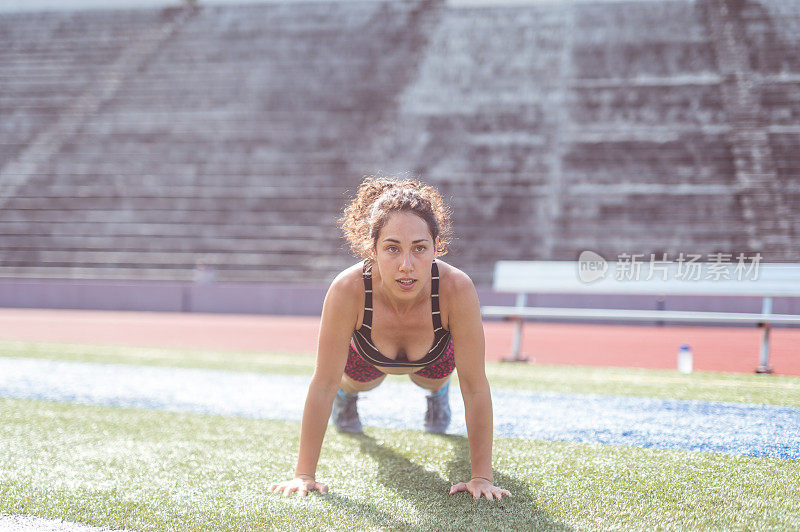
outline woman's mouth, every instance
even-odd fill
[[[415,286],[416,280],[414,279],[398,279],[397,282],[400,286],[401,288],[405,290],[409,290]]]

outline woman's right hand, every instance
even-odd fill
[[[322,494],[326,494],[328,491],[328,486],[324,484],[315,481],[315,479],[308,477],[295,477],[294,479],[270,485],[270,491],[273,492],[283,493],[283,497],[288,497],[291,493],[296,492],[301,496],[306,496],[309,491],[318,491]]]

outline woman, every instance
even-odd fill
[[[340,432],[362,432],[356,406],[357,393],[377,387],[388,374],[408,374],[412,382],[430,391],[425,423],[427,432],[444,433],[450,419],[448,395],[450,374],[456,367],[465,408],[472,474],[470,480],[452,485],[450,494],[468,490],[475,498],[499,499],[510,492],[493,485],[492,460],[492,403],[484,366],[484,339],[478,299],[472,281],[461,271],[435,258],[447,252],[449,215],[436,189],[412,180],[367,178],[358,189],[357,196],[345,209],[341,226],[354,252],[365,260],[341,272],[332,282],[323,305],[316,368],[309,387],[302,420],[298,461],[293,479],[269,486],[285,496],[297,491],[302,497],[314,489],[326,494],[329,487],[315,480],[315,471],[330,414]]]

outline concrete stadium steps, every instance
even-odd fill
[[[53,250],[18,250],[4,251],[4,260],[3,267],[23,266],[32,262],[44,266],[64,268],[69,267],[136,267],[152,270],[157,270],[163,268],[192,270],[199,265],[212,263],[215,271],[233,271],[237,269],[267,270],[277,268],[314,270],[306,259],[307,251],[292,252],[284,251],[256,252],[236,252],[234,261],[230,261],[230,253],[219,251],[203,252],[195,250],[187,252],[181,251],[135,250],[131,251]],[[342,263],[325,257],[314,260],[314,268],[322,265],[329,267],[333,264]]]
[[[195,281],[203,274],[196,266],[198,260],[204,260],[203,256],[189,259],[184,263],[179,264],[172,260],[167,263],[157,265],[136,263],[98,263],[69,261],[68,263],[50,262],[42,265],[0,266],[0,277],[24,279],[72,279],[76,280],[89,279],[112,280],[154,280]],[[333,278],[332,274],[320,279],[318,271],[339,271],[351,265],[354,261],[337,261],[304,254],[295,261],[287,261],[282,256],[268,264],[243,262],[242,264],[227,262],[218,266],[213,269],[214,279],[220,281],[246,281],[263,282],[266,278],[271,282],[299,283],[324,281],[329,283]]]
[[[137,11],[82,12],[6,14],[0,18],[0,79],[0,130],[3,140],[0,144],[0,161],[12,160],[42,130],[57,119],[60,113],[77,97],[89,88],[100,71],[113,62],[123,49],[142,29],[155,23],[160,15],[154,12]]]
[[[221,139],[204,142],[185,137],[167,144],[163,143],[156,139],[148,139],[146,135],[140,136],[138,141],[131,136],[116,140],[109,138],[92,142],[91,138],[83,138],[64,144],[60,150],[59,157],[71,157],[84,163],[95,163],[113,162],[124,169],[128,163],[143,158],[154,159],[166,164],[195,163],[199,165],[204,163],[219,164],[232,159],[241,159],[257,164],[278,164],[284,161],[297,163],[310,162],[324,162],[346,156],[346,151],[338,151],[335,146],[327,146],[332,140],[326,135],[315,136],[311,134],[305,135],[298,133],[268,141],[244,141]],[[315,143],[319,143],[317,151],[313,149]],[[170,141],[169,135],[165,135],[165,140]],[[113,147],[115,152],[108,152]]]
[[[51,198],[55,199],[72,198],[194,198],[202,199],[211,198],[233,199],[252,198],[319,199],[337,203],[343,202],[346,196],[341,187],[326,182],[330,176],[272,176],[274,184],[263,176],[254,177],[255,183],[251,185],[245,184],[243,180],[238,180],[235,186],[226,184],[225,180],[230,174],[223,176],[198,176],[189,183],[182,185],[172,180],[163,180],[158,181],[151,176],[141,176],[137,174],[106,176],[102,179],[91,179],[92,176],[58,174],[63,178],[56,182],[37,183],[38,186],[22,188],[9,202],[21,199]],[[73,178],[88,178],[89,184],[77,184]]]
[[[595,201],[590,204],[584,198],[576,197],[566,205],[567,213],[565,217],[568,221],[562,229],[567,237],[579,238],[583,235],[590,235],[595,238],[599,237],[605,232],[613,232],[617,238],[626,242],[635,237],[642,242],[650,241],[652,245],[666,237],[690,237],[697,247],[706,249],[720,239],[714,233],[729,232],[733,235],[741,234],[744,224],[735,216],[738,209],[735,199],[729,196],[709,195],[682,198],[678,201],[664,202],[662,197],[655,195],[640,195],[627,193],[616,196],[606,195],[599,201]],[[595,223],[598,218],[604,220],[602,224]],[[621,252],[630,250],[620,249]]]
[[[91,221],[99,224],[115,221],[150,224],[159,222],[201,224],[221,224],[225,223],[258,226],[267,230],[270,225],[279,225],[286,222],[302,225],[314,223],[332,223],[338,215],[338,211],[314,211],[304,208],[299,210],[261,211],[231,210],[216,209],[212,210],[192,210],[168,208],[161,209],[145,208],[136,209],[126,208],[124,204],[119,204],[113,209],[96,209],[86,210],[82,208],[58,209],[53,208],[43,209],[6,208],[0,220],[4,222],[36,221],[56,223],[71,223],[83,221]]]
[[[795,215],[793,222],[796,227],[800,227],[800,148],[800,131],[773,133],[769,134],[769,141],[772,151],[773,158],[778,179],[781,183],[782,193],[786,203],[790,205]]]
[[[767,124],[796,126],[800,121],[800,56],[797,52],[800,47],[800,11],[796,1],[786,0],[774,0],[767,2],[750,2],[742,3],[739,13],[744,29],[744,34],[748,45],[749,59],[754,68],[753,90],[762,108]]]
[[[651,183],[666,185],[694,184],[699,185],[732,185],[731,175],[733,171],[730,145],[724,139],[698,134],[672,135],[665,142],[649,141],[605,141],[572,143],[566,151],[563,163],[570,185],[578,183],[585,184]]]
[[[415,138],[396,137],[394,147],[402,146],[398,160],[412,160],[419,172],[452,199],[458,239],[450,258],[483,283],[491,279],[491,264],[496,257],[574,259],[581,249],[606,249],[619,253],[635,243],[635,249],[684,249],[689,241],[706,251],[715,242],[714,231],[737,231],[742,225],[737,205],[731,149],[726,137],[731,125],[720,97],[720,79],[709,37],[692,2],[532,5],[490,9],[459,9],[445,12],[414,82],[402,96],[397,129],[425,130]],[[725,222],[707,220],[709,200]],[[472,244],[486,239],[486,227],[491,227],[491,247]],[[674,203],[652,223],[652,214]]]
[[[726,124],[727,119],[720,95],[719,77],[714,75],[659,77],[627,79],[623,78],[590,80],[576,80],[570,83],[570,119],[577,125],[607,124],[609,132],[621,125],[640,124],[647,126],[676,129],[695,129],[699,126]]]
[[[282,238],[273,234],[258,236],[254,230],[252,236],[237,236],[215,237],[206,234],[200,242],[194,242],[187,239],[178,239],[168,235],[154,235],[145,237],[138,235],[118,235],[104,236],[64,235],[48,234],[42,235],[28,234],[17,236],[4,235],[0,246],[0,250],[17,251],[68,251],[72,250],[91,251],[104,251],[110,249],[123,251],[197,253],[226,252],[297,253],[308,252],[310,246],[317,248],[319,243],[315,241],[314,233]],[[335,247],[328,243],[328,247]]]
[[[572,72],[576,79],[570,82],[570,118],[577,132],[568,137],[563,157],[564,191],[558,241],[552,254],[561,258],[575,258],[581,249],[592,249],[610,257],[639,250],[676,253],[691,248],[696,253],[745,251],[747,226],[742,217],[732,144],[730,118],[722,97],[722,89],[712,39],[694,2],[583,4],[576,8]]]
[[[121,195],[101,197],[57,197],[32,198],[16,197],[8,201],[5,208],[9,213],[15,210],[80,211],[90,211],[94,210],[107,211],[120,210],[124,211],[131,210],[139,212],[148,211],[180,211],[206,213],[217,211],[225,213],[240,210],[250,213],[275,212],[281,214],[312,212],[318,215],[327,212],[335,214],[340,211],[332,206],[329,198],[297,197],[292,198],[263,196],[233,197],[207,197],[203,198],[191,197],[141,197]]]
[[[756,71],[763,74],[786,72],[800,73],[800,57],[797,52],[800,47],[800,11],[796,2],[789,0],[773,0],[764,2],[741,2],[738,13],[742,20],[745,28],[745,37],[750,53],[750,61]]]
[[[686,1],[644,2],[577,3],[574,12],[574,29],[572,58],[574,75],[579,79],[635,78],[639,76],[679,77],[688,73],[716,73],[716,63],[707,32],[698,18],[695,3]]]
[[[317,189],[299,184],[294,188],[286,187],[276,189],[268,186],[219,186],[226,181],[222,179],[206,186],[201,183],[185,187],[164,186],[147,182],[132,186],[115,180],[106,180],[105,185],[99,185],[95,179],[90,186],[70,186],[62,180],[57,187],[34,182],[22,187],[18,195],[5,201],[4,208],[0,220],[8,220],[17,215],[54,219],[58,216],[66,216],[70,212],[85,213],[88,217],[92,211],[116,212],[120,216],[136,219],[137,213],[141,213],[141,222],[147,222],[147,212],[169,211],[172,219],[185,213],[190,218],[199,220],[213,213],[220,215],[230,212],[232,217],[244,217],[252,215],[260,219],[267,215],[277,220],[284,214],[287,220],[300,216],[313,218],[328,215],[332,218],[338,216],[346,200],[341,191],[330,187]]]
[[[190,13],[180,10],[101,11],[0,16],[0,54],[0,134],[0,167],[53,122],[134,44],[137,34],[187,13],[157,48],[118,73],[124,81],[53,154],[45,154],[0,211],[0,276],[23,275],[193,279],[197,265],[212,265],[224,279],[289,280],[296,268],[309,280],[327,280],[334,271],[353,262],[333,222],[363,173],[409,171],[440,187],[454,209],[456,239],[446,259],[469,272],[478,283],[489,284],[495,259],[575,259],[580,250],[592,249],[612,258],[621,252],[747,252],[745,234],[754,230],[742,214],[742,202],[760,193],[738,179],[742,121],[724,92],[733,78],[719,67],[719,47],[707,20],[709,0],[548,3],[463,8],[435,1],[383,2],[312,2],[200,7]],[[763,128],[784,202],[800,224],[799,154],[800,12],[798,0],[744,1],[735,18],[748,45],[746,81],[759,110],[746,126]],[[787,245],[785,253],[767,260],[795,259],[800,250]],[[767,219],[755,231],[769,231],[776,220]]]
[[[132,41],[140,37],[141,31],[157,23],[164,15],[158,12],[142,10],[128,11],[115,11],[43,13],[5,14],[0,18],[0,37],[5,45],[0,50],[0,78],[9,89],[2,92],[4,97],[19,90],[25,86],[47,88],[56,87],[65,92],[74,87],[85,87],[91,84],[96,73],[114,60],[119,53]],[[45,94],[49,98],[59,94]]]
[[[321,253],[336,253],[338,245],[344,245],[336,240],[337,234],[322,234],[311,226],[291,226],[278,233],[255,227],[246,232],[240,227],[209,226],[193,229],[185,224],[185,231],[173,231],[173,234],[149,233],[146,226],[119,223],[87,236],[71,231],[59,231],[43,222],[36,222],[36,226],[41,228],[42,234],[26,232],[22,234],[14,231],[15,224],[8,223],[0,224],[3,235],[0,249],[6,258],[6,252],[26,252],[47,251],[74,252],[114,250],[130,252],[134,251],[218,253],[233,253],[233,259],[236,252],[251,253],[307,253],[311,250]],[[199,229],[204,233],[204,238],[198,242],[193,239]],[[155,223],[151,229],[162,229]]]
[[[62,176],[74,183],[88,185],[113,180],[125,181],[130,179],[159,183],[167,186],[171,184],[185,186],[197,183],[199,187],[204,184],[238,186],[275,186],[281,184],[316,186],[339,186],[340,190],[348,185],[346,178],[353,178],[348,172],[351,163],[342,156],[334,160],[313,160],[313,153],[301,160],[282,160],[266,162],[252,162],[248,160],[236,160],[223,154],[203,153],[203,159],[188,162],[154,161],[141,157],[128,161],[123,167],[114,161],[89,162],[76,158],[70,161],[65,158],[57,158],[47,161],[46,169],[36,174],[44,179],[53,180],[53,176]]]
[[[774,125],[793,126],[800,131],[800,81],[800,73],[789,76],[773,76],[763,78],[761,82],[754,87],[755,95],[764,111],[767,123]]]
[[[694,71],[714,71],[714,59],[706,40],[692,42],[682,41],[613,43],[600,45],[593,43],[575,42],[573,53],[574,67],[577,78],[600,79],[642,76],[652,76],[667,77]]]
[[[402,36],[404,32],[413,37],[414,28],[408,28],[409,18],[420,7],[418,2],[395,2],[387,4],[341,4],[321,2],[289,6],[279,4],[203,9],[186,25],[171,46],[151,62],[138,83],[158,82],[149,92],[174,90],[183,97],[195,93],[226,96],[228,101],[236,101],[236,95],[249,95],[251,110],[259,111],[272,102],[276,109],[334,109],[337,104],[345,109],[369,112],[367,108],[356,105],[359,86],[377,93],[382,87],[379,82],[400,82],[401,70],[372,68],[374,58],[388,52],[390,44],[376,38],[374,25],[379,23],[386,37]],[[132,85],[126,101],[137,101],[139,87]],[[408,48],[401,38],[394,45],[400,50]],[[397,62],[389,58],[389,66]],[[195,83],[208,84],[199,87]]]
[[[102,224],[91,221],[77,221],[68,225],[29,217],[24,219],[0,221],[0,234],[7,236],[79,236],[88,234],[92,236],[139,236],[151,238],[172,237],[179,239],[195,236],[199,229],[190,223],[172,223],[165,221],[156,221],[151,223],[112,221]],[[319,224],[301,225],[288,221],[279,227],[270,228],[268,233],[264,227],[255,228],[252,234],[243,234],[241,226],[225,224],[208,224],[202,228],[203,233],[210,238],[266,238],[289,239],[293,238],[322,240],[339,233],[337,228],[323,227]]]
[[[290,134],[298,132],[298,128],[289,126],[288,122],[295,119],[311,128],[321,128],[327,124],[345,122],[351,112],[332,108],[306,109],[298,111],[266,109],[257,102],[248,106],[237,99],[230,99],[222,105],[207,109],[190,106],[186,109],[166,106],[160,99],[157,106],[135,109],[139,102],[130,102],[129,107],[122,101],[115,103],[114,109],[108,109],[101,115],[93,117],[82,134],[91,135],[138,135],[151,134],[180,136],[185,135],[201,139],[229,138],[256,139],[263,138],[265,134]],[[316,134],[324,135],[329,132],[323,130]],[[210,91],[215,87],[205,87]],[[347,123],[340,126],[347,127]]]
[[[546,103],[548,94],[552,91],[553,72],[558,70],[558,55],[563,45],[564,15],[562,11],[551,6],[530,5],[523,8],[517,7],[490,9],[462,9],[445,11],[433,35],[416,81],[403,95],[402,112],[421,115],[476,114],[485,111],[492,112],[495,107],[507,108],[519,104],[527,106],[533,102]]]
[[[0,275],[10,275],[29,265],[36,274],[114,277],[117,271],[144,278],[191,278],[197,265],[210,265],[225,279],[284,279],[290,270],[304,271],[308,280],[327,280],[331,271],[352,263],[335,223],[350,191],[360,182],[360,154],[369,142],[369,132],[413,71],[414,49],[421,44],[420,21],[430,9],[423,2],[315,3],[206,7],[193,11],[135,72],[124,72],[125,80],[96,115],[87,116],[78,133],[62,143],[56,155],[37,161],[38,171],[18,187],[15,197],[6,201],[1,216]],[[33,112],[48,104],[58,109],[70,102],[47,88],[33,99],[22,81],[14,89]],[[62,24],[68,39],[100,50],[104,44],[98,36],[83,43],[67,21]],[[51,58],[83,61],[82,49],[66,48]],[[151,26],[158,24],[170,11],[147,11]],[[48,83],[60,73],[43,68],[36,74]],[[24,55],[36,63],[35,45],[26,49]],[[92,14],[100,27],[105,14]]]
[[[480,284],[490,283],[492,263],[499,257],[529,258],[540,245],[547,228],[535,222],[544,215],[540,206],[547,202],[553,154],[557,145],[559,93],[562,83],[561,65],[564,49],[563,37],[567,31],[568,13],[556,5],[532,4],[512,7],[447,9],[432,35],[416,79],[402,94],[391,141],[379,158],[386,167],[399,170],[410,169],[441,189],[453,208],[456,237],[451,253],[444,258],[468,272]]]

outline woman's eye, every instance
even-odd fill
[[[388,253],[389,252],[393,252],[392,253],[397,251],[397,247],[393,246],[391,246],[387,248]]]
[[[416,248],[417,253],[418,252],[424,252],[426,249],[426,247],[422,245],[418,246]]]

